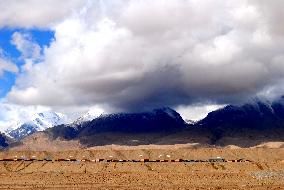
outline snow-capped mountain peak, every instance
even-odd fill
[[[62,124],[66,121],[66,117],[63,114],[55,112],[49,111],[45,111],[47,112],[43,112],[35,114],[32,118],[33,123],[37,125],[39,128],[39,130],[46,130],[44,129],[49,128],[57,125]]]
[[[90,121],[102,115],[103,113],[104,115],[104,111],[102,109],[98,108],[95,108],[91,109],[88,111],[83,115],[76,119],[72,124],[73,125],[77,125],[87,121]]]
[[[33,115],[29,118],[26,118],[21,121],[15,121],[11,123],[10,127],[9,127],[4,131],[7,135],[16,139],[21,139],[33,133],[38,131],[42,131],[48,128],[65,123],[66,121],[66,116],[63,114],[51,111],[45,111],[43,112],[37,113]]]

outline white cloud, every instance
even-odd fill
[[[178,106],[176,109],[177,112],[182,116],[184,120],[189,119],[189,120],[198,121],[206,117],[208,113],[209,113],[216,110],[221,108],[225,106],[226,105],[208,104],[194,104],[196,105],[184,106]]]
[[[61,21],[73,13],[81,9],[86,4],[87,0],[47,0],[43,1],[33,0],[10,0],[8,1],[4,0],[0,0],[0,8],[1,12],[0,17],[0,27],[21,27],[28,28],[35,27],[46,28],[51,27],[55,24]]]
[[[1,78],[5,70],[6,71],[16,73],[18,72],[18,67],[14,64],[8,60],[1,58],[0,59],[0,76]]]
[[[195,56],[200,56],[201,60],[209,65],[213,65],[211,66],[218,65],[229,64],[236,57],[238,53],[240,53],[241,49],[232,38],[235,38],[229,34],[222,36],[217,36],[214,40],[213,38],[212,44],[201,44],[197,46],[194,50]]]
[[[11,43],[21,52],[23,60],[24,59],[30,59],[34,60],[39,59],[41,53],[41,49],[39,45],[33,41],[32,36],[27,33],[14,32],[12,36],[12,38]]]
[[[0,47],[0,79],[3,75],[5,70],[6,71],[8,72],[17,73],[18,71],[18,67],[7,58],[5,57],[2,49]]]
[[[63,13],[65,17],[55,16],[57,21],[52,27],[55,31],[55,39],[48,48],[44,49],[44,59],[39,64],[27,64],[26,72],[20,75],[7,98],[11,102],[30,105],[64,106],[93,105],[114,107],[118,109],[139,110],[162,106],[173,106],[186,105],[207,100],[221,104],[235,102],[256,94],[282,80],[284,76],[284,70],[279,69],[284,65],[284,60],[281,56],[284,45],[284,37],[281,23],[274,21],[282,15],[279,9],[280,5],[284,5],[283,1],[269,2],[269,6],[263,1],[206,0],[202,1],[190,0],[160,0],[154,1],[146,0],[144,1],[108,1],[88,2],[83,9],[79,9],[71,14]],[[34,21],[26,24],[26,26],[49,26],[50,21],[43,21],[39,24]],[[48,11],[44,14],[53,14]]]

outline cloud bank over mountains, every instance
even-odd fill
[[[192,0],[98,1],[60,1],[50,0],[43,3],[33,0],[29,0],[24,3],[12,0],[8,2],[0,1],[0,8],[5,11],[0,15],[0,26],[33,28],[31,27],[47,28],[55,31],[55,37],[50,46],[43,49],[43,59],[39,62],[27,61],[24,71],[19,74],[16,83],[5,99],[9,102],[26,105],[41,105],[57,107],[96,105],[111,109],[128,110],[142,110],[161,106],[184,107],[203,102],[213,102],[217,104],[224,104],[238,102],[255,95],[263,95],[269,97],[281,95],[283,91],[284,63],[284,27],[281,20],[284,16],[282,9],[284,4],[282,0],[269,1],[261,0],[206,0],[202,1]],[[36,50],[36,43],[31,45],[19,46]],[[15,34],[13,40],[16,45],[17,38],[26,36]],[[6,66],[3,70],[17,71]],[[27,49],[21,49],[24,57]],[[27,14],[30,9],[37,11]],[[2,65],[0,59],[0,75]]]

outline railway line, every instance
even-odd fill
[[[36,158],[20,158],[14,157],[16,158],[6,158],[0,159],[0,162],[15,162],[19,161],[40,162],[187,162],[194,163],[207,162],[211,163],[222,162],[252,162],[252,161],[245,159],[228,160],[223,158],[218,157],[216,158],[212,158],[205,160],[184,159],[126,159],[128,160],[122,159],[105,159],[101,158],[91,159],[86,159],[66,158],[57,158],[59,159],[44,158],[40,159]]]

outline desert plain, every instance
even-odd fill
[[[197,148],[191,145],[156,145],[134,146],[124,146],[111,145],[105,146],[81,149],[39,151],[31,150],[23,150],[13,149],[0,152],[0,159],[5,160],[0,162],[0,189],[150,189],[194,189],[199,190],[206,189],[210,190],[221,189],[245,189],[258,190],[267,189],[271,190],[276,189],[284,189],[284,148],[261,147],[247,148],[241,148],[232,146],[223,148],[213,147],[201,148]],[[224,162],[210,162],[207,160],[218,157],[224,159]],[[197,162],[175,162],[170,160],[197,160]],[[157,160],[161,160],[158,162],[143,162],[142,159]],[[134,162],[130,160],[139,160],[139,162]],[[245,162],[236,162],[241,159]],[[103,161],[96,162],[99,158]],[[117,160],[112,162],[106,160]],[[7,159],[13,159],[8,162]],[[129,160],[124,162],[121,160]]]

